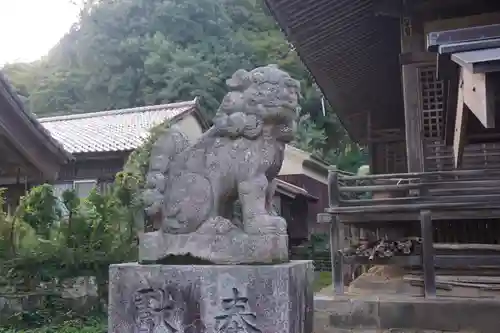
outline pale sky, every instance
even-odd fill
[[[78,20],[79,6],[71,0],[0,0],[0,66],[6,63],[21,61],[33,61],[38,59],[47,53],[71,27]]]

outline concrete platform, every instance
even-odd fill
[[[417,333],[455,332],[472,333],[500,333],[500,299],[492,299],[440,297],[432,299],[427,299],[420,297],[389,295],[385,296],[318,296],[314,298],[315,313],[314,318],[314,333],[344,333],[348,332],[365,333],[380,333],[384,332]]]

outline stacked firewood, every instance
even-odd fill
[[[414,254],[420,250],[421,238],[417,237],[412,237],[410,238],[405,238],[398,240],[381,239],[373,242],[367,242],[355,245],[349,248],[342,250],[343,256],[350,256],[367,257],[371,260],[378,258],[390,258],[394,256],[405,256]]]

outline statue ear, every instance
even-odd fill
[[[249,87],[250,81],[250,77],[249,72],[243,69],[240,69],[235,72],[231,78],[226,81],[227,86],[231,89],[240,91],[244,90]]]

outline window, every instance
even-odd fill
[[[76,194],[79,198],[84,198],[88,196],[93,188],[97,186],[97,181],[92,179],[88,180],[76,180],[72,182],[67,182],[55,184],[53,187],[54,191],[54,195],[62,200],[62,194],[66,191],[74,189]]]
[[[84,198],[88,196],[92,190],[93,189],[95,188],[97,184],[97,180],[77,180],[73,183],[76,194],[80,198]]]
[[[56,184],[53,186],[54,194],[56,197],[62,199],[62,194],[66,191],[71,190],[73,187],[73,182],[69,182],[65,183],[62,183]]]
[[[103,182],[99,182],[99,192],[104,195],[110,194],[112,190],[113,181],[103,181]]]

